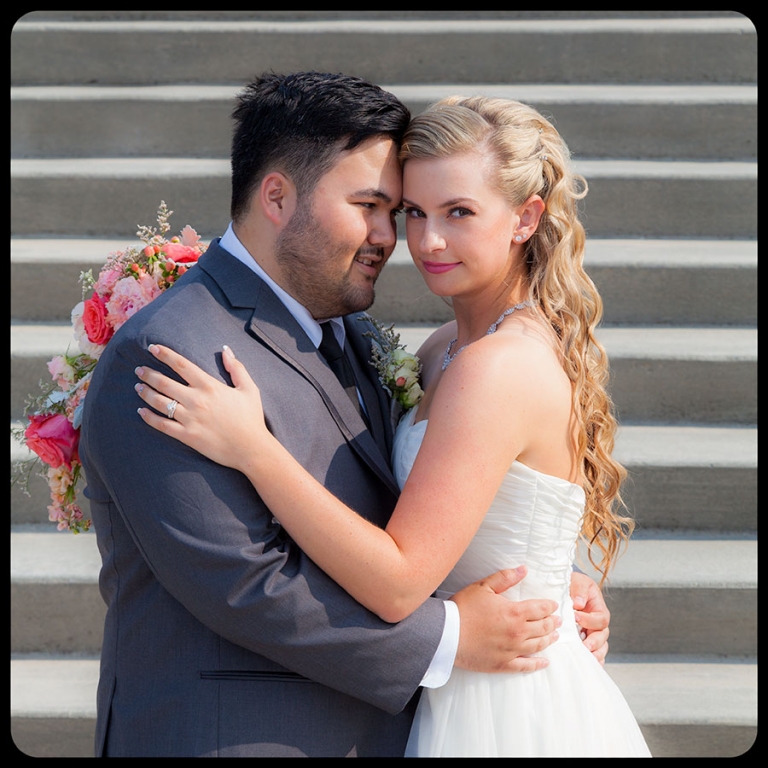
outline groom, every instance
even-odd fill
[[[393,439],[387,398],[368,359],[371,347],[355,314],[373,303],[375,281],[395,245],[394,213],[401,201],[397,147],[410,115],[397,99],[372,84],[342,75],[301,73],[289,76],[265,75],[246,87],[236,104],[232,162],[232,226],[181,280],[133,318],[113,337],[96,369],[85,403],[81,451],[102,565],[99,585],[107,607],[98,693],[97,756],[402,756],[419,687],[443,685],[453,666],[492,672],[536,670],[545,662],[535,656],[556,638],[555,603],[543,600],[513,603],[498,595],[522,577],[505,571],[464,589],[448,602],[432,598],[400,624],[387,624],[357,604],[296,548],[242,474],[211,462],[146,425],[136,413],[135,367],[159,364],[146,350],[151,342],[167,344],[208,371],[226,379],[220,356],[223,343],[232,344],[261,390],[267,421],[274,434],[332,493],[383,527],[399,494],[388,463]],[[322,318],[334,318],[334,333],[346,346],[364,409],[361,414],[319,352]],[[608,612],[593,582],[581,576],[580,588],[588,600],[584,622],[593,632],[587,642],[600,659],[606,654]]]

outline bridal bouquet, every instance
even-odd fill
[[[172,213],[162,200],[157,215],[158,228],[140,226],[136,234],[142,244],[111,253],[95,279],[91,270],[80,275],[84,299],[73,308],[71,318],[77,349],[55,356],[46,364],[53,383],[40,383],[42,394],[28,397],[25,409],[28,425],[12,430],[16,439],[37,455],[33,458],[19,463],[14,470],[14,480],[20,480],[25,490],[33,469],[40,461],[45,467],[41,473],[50,487],[49,519],[57,524],[59,530],[68,529],[75,533],[88,530],[90,525],[77,502],[77,487],[82,475],[78,447],[83,404],[92,374],[104,349],[116,331],[135,313],[173,285],[176,279],[195,264],[207,247],[192,227],[186,226],[177,237],[165,238],[170,228],[168,220]]]

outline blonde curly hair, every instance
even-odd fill
[[[400,160],[436,158],[476,149],[493,153],[497,189],[513,208],[537,194],[546,204],[535,234],[524,245],[529,297],[551,325],[559,340],[563,366],[572,383],[574,409],[579,422],[577,449],[585,480],[586,503],[580,531],[588,546],[589,559],[602,575],[601,586],[634,527],[634,520],[622,514],[621,486],[628,472],[612,457],[617,427],[614,405],[608,393],[609,363],[606,352],[594,334],[603,314],[602,298],[583,267],[585,232],[578,215],[578,203],[587,193],[587,181],[572,169],[570,151],[555,127],[537,109],[513,100],[481,96],[451,96],[436,103],[412,120],[401,145]],[[597,562],[594,556],[595,549],[601,552]]]

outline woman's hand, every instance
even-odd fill
[[[259,455],[259,444],[272,438],[265,424],[259,389],[231,350],[225,346],[222,355],[225,368],[231,376],[233,388],[211,376],[182,356],[165,346],[150,344],[149,351],[178,374],[187,384],[180,383],[148,367],[136,368],[136,374],[141,381],[136,386],[136,391],[151,408],[139,408],[140,417],[152,427],[182,442],[217,463],[243,471],[250,457]]]
[[[596,582],[585,574],[574,571],[571,582],[571,595],[575,611],[576,621],[583,633],[583,640],[584,644],[601,664],[604,664],[608,651],[608,645],[610,614],[602,594]]]

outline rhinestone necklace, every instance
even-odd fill
[[[532,302],[526,300],[505,310],[494,323],[490,326],[485,335],[490,335],[495,333],[499,324],[508,316],[518,310],[532,306]],[[448,366],[456,357],[459,353],[473,342],[470,342],[462,346],[451,355],[451,350],[458,338],[454,338],[448,345],[444,355],[443,362],[441,368],[444,372]]]

